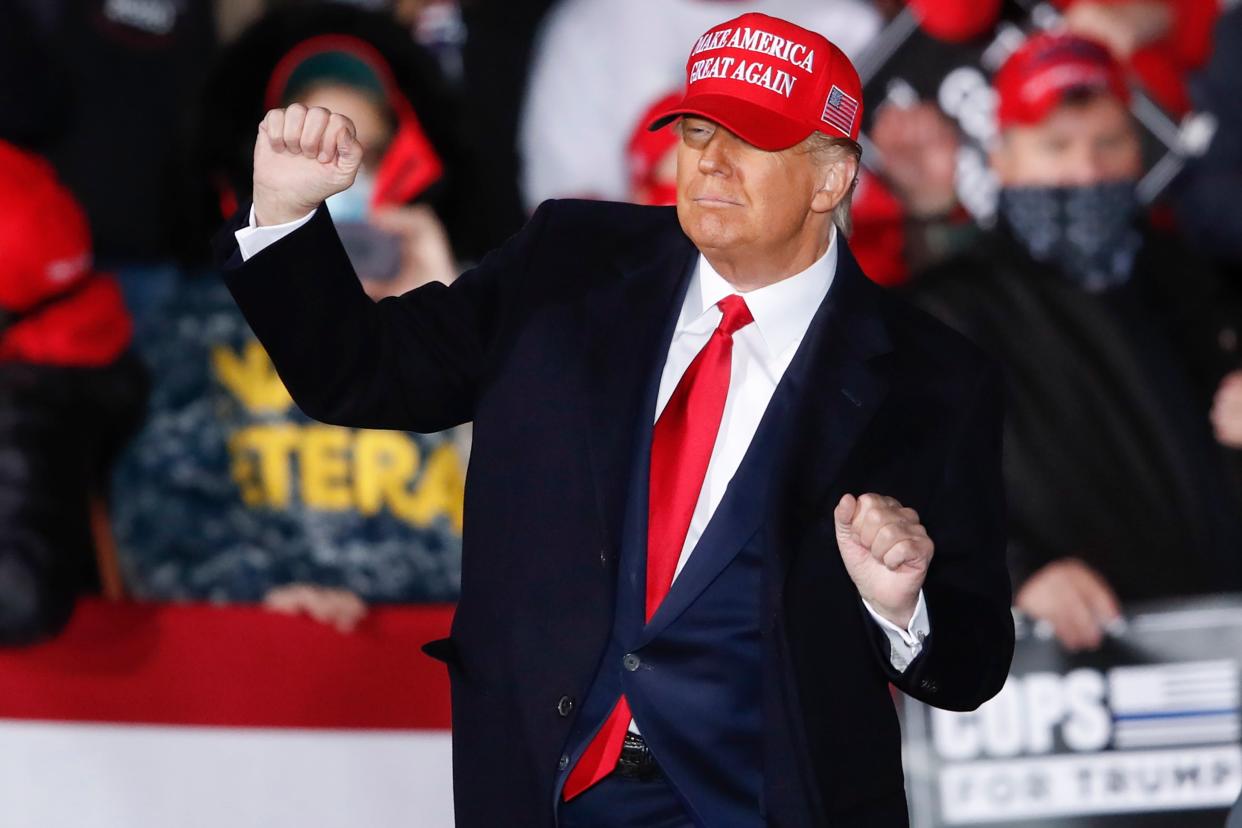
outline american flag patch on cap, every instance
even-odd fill
[[[834,127],[847,136],[851,135],[859,104],[857,100],[844,92],[834,84],[830,90],[821,118],[826,123]]]

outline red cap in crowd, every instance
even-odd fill
[[[920,26],[926,33],[937,39],[953,43],[968,41],[992,30],[1000,16],[1002,0],[908,0],[907,5],[918,16]]]
[[[1129,102],[1129,89],[1122,66],[1116,61],[1107,47],[1095,41],[1077,35],[1041,33],[1033,36],[1009,57],[996,74],[993,83],[997,96],[997,123],[1000,130],[1013,125],[1031,125],[1041,122],[1070,92],[1095,91],[1110,93],[1123,102]]]
[[[70,194],[60,186],[46,162],[11,145],[0,145],[0,230],[0,250],[4,250],[4,264],[0,268],[0,308],[21,311],[60,291],[90,273],[92,261],[90,236],[84,215]]]
[[[84,214],[71,194],[59,183],[49,163],[0,140],[0,276],[0,310],[21,314],[39,306],[38,312],[24,317],[0,333],[0,361],[8,360],[63,365],[100,365],[114,360],[130,341],[131,323],[114,280],[93,270],[91,238]]]
[[[627,157],[630,176],[631,198],[639,197],[641,203],[656,206],[668,206],[676,203],[676,182],[662,182],[655,179],[660,163],[677,145],[678,137],[669,130],[652,131],[646,128],[651,121],[681,101],[683,93],[677,92],[664,96],[647,108],[627,142]]]
[[[862,116],[862,89],[858,73],[844,53],[823,36],[791,23],[764,14],[748,13],[712,28],[696,41],[687,63],[687,87],[683,98],[653,121],[650,128],[656,130],[682,115],[698,115],[720,124],[749,143],[764,150],[774,151],[792,147],[816,131],[857,140]]]

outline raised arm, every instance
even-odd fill
[[[539,211],[528,227],[449,287],[436,283],[375,303],[364,293],[322,201],[352,185],[362,154],[349,119],[322,109],[296,106],[270,112],[259,127],[254,156],[254,219],[258,226],[285,223],[315,211],[308,222],[243,261],[231,233],[237,222],[222,231],[217,247],[228,287],[298,406],[310,417],[334,425],[434,432],[469,420],[503,318],[503,295],[519,279],[546,210]]]

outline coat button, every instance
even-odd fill
[[[599,552],[599,559],[602,566],[606,567],[608,563],[608,552],[607,548],[601,548]]]
[[[641,659],[636,655],[632,653],[626,653],[622,660],[623,667],[628,671],[633,672],[637,670],[641,665]]]
[[[574,700],[568,696],[562,696],[559,700],[556,707],[558,713],[561,717],[566,718],[571,714],[575,706]]]
[[[569,763],[569,759],[568,755],[562,755],[558,762],[558,769],[562,771],[568,767]]]

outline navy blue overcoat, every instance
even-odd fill
[[[232,237],[245,212],[225,225],[215,243],[227,284],[296,402],[309,416],[335,425],[432,432],[473,420],[474,438],[466,490],[462,589],[450,637],[427,648],[448,665],[452,684],[455,809],[459,827],[553,826],[554,780],[574,715],[563,701],[584,698],[612,630],[623,514],[630,475],[641,472],[633,447],[652,420],[644,392],[663,365],[674,320],[696,252],[671,209],[576,201],[544,203],[521,232],[448,287],[436,283],[374,304],[362,291],[324,208],[305,226],[242,264]],[[762,595],[764,794],[769,824],[781,826],[897,826],[907,824],[899,730],[889,685],[937,707],[969,711],[999,691],[1008,672],[1013,646],[1001,471],[1002,390],[994,364],[961,336],[868,281],[843,243],[836,277],[802,345],[815,348],[787,424],[789,457],[755,529],[766,534]],[[936,546],[924,589],[931,627],[924,649],[903,673],[890,666],[887,641],[863,606],[836,549],[832,509],[843,493],[884,493],[917,510]]]

